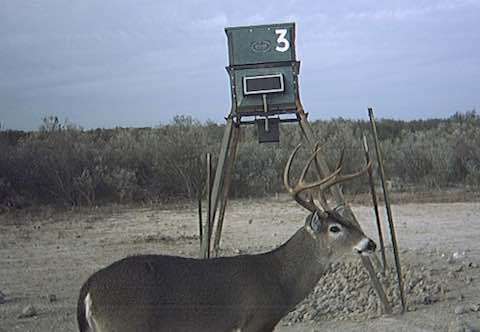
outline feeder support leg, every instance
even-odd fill
[[[222,190],[226,171],[225,169],[226,161],[229,152],[232,139],[232,132],[234,124],[233,119],[230,115],[226,120],[227,120],[217,165],[215,172],[215,174],[211,188],[211,195],[210,202],[207,213],[208,217],[206,222],[208,231],[203,233],[204,253],[208,250],[208,258],[210,255],[210,242],[213,228],[220,195],[219,195]]]
[[[236,152],[240,135],[240,126],[233,126],[233,139],[228,157],[226,168],[226,172],[224,181],[222,197],[221,198],[219,212],[217,220],[216,230],[214,239],[213,250],[213,256],[217,257],[218,255],[219,248],[225,213],[227,203],[228,199],[229,191],[232,179],[236,157]]]

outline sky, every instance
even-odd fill
[[[109,127],[147,127],[169,122],[176,115],[189,115],[201,121],[209,120],[221,123],[230,109],[229,85],[225,67],[228,63],[225,27],[229,26],[292,22],[297,24],[297,56],[301,63],[300,82],[302,103],[312,119],[326,119],[338,117],[359,119],[367,116],[366,107],[373,106],[378,117],[408,120],[424,118],[441,117],[480,108],[480,0],[408,0],[386,1],[362,0],[332,1],[273,0],[257,1],[200,0],[182,1],[150,0],[136,1],[114,0],[0,0],[0,124],[2,128],[30,130],[38,128],[43,117],[53,115],[86,128]]]

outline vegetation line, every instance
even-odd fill
[[[189,117],[177,116],[170,123],[153,128],[124,128],[84,130],[72,124],[59,122],[56,117],[45,118],[39,130],[34,132],[0,130],[0,210],[26,207],[34,205],[85,206],[115,203],[169,201],[179,198],[195,199],[203,189],[205,174],[205,152],[218,153],[224,126],[209,122],[201,123]],[[447,119],[408,121],[378,120],[378,130],[385,161],[385,170],[393,191],[425,191],[456,187],[472,191],[480,188],[480,116],[472,111],[457,114]],[[258,144],[254,126],[243,129],[237,156],[236,170],[231,187],[233,197],[259,196],[283,192],[281,175],[289,154],[303,138],[297,125],[292,124],[281,127],[281,144]],[[339,119],[312,122],[312,126],[325,147],[324,151],[333,164],[337,160],[343,147],[347,149],[344,173],[352,172],[364,163],[361,136],[368,128],[368,121]],[[368,190],[366,177],[349,187],[352,194]],[[305,150],[299,157],[301,164],[308,154]]]

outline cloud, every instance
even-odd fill
[[[223,67],[228,64],[226,36],[223,31],[224,26],[247,25],[297,21],[297,51],[301,61],[302,99],[309,109],[327,109],[325,100],[332,115],[354,116],[351,106],[358,104],[373,90],[378,98],[390,101],[389,106],[401,117],[406,108],[397,106],[409,95],[418,96],[414,107],[409,110],[410,114],[417,114],[438,104],[434,100],[440,94],[448,95],[453,87],[466,93],[437,109],[446,111],[455,105],[480,103],[475,88],[480,76],[478,30],[480,0],[406,0],[394,3],[369,0],[347,0],[339,2],[325,2],[306,0],[273,1],[245,0],[241,3],[221,0],[142,1],[88,0],[69,2],[63,0],[19,1],[0,0],[0,100],[0,120],[13,128],[34,128],[38,124],[39,112],[64,115],[84,126],[94,126],[97,118],[104,119],[98,125],[115,125],[119,114],[124,114],[123,123],[149,125],[177,113],[190,112],[198,118],[222,121],[229,107],[228,78]],[[433,83],[445,89],[428,93]],[[437,83],[446,77],[451,77],[444,87]],[[144,118],[134,116],[141,107]]]
[[[222,29],[227,25],[228,25],[228,20],[227,16],[224,12],[220,12],[212,16],[210,16],[206,18],[202,18],[193,20],[191,24],[192,28],[196,30],[199,29],[203,30]]]
[[[466,1],[464,0],[451,0],[447,1],[443,1],[435,4],[422,5],[418,5],[405,8],[396,8],[376,9],[365,11],[355,11],[349,12],[345,15],[345,19],[350,20],[396,20],[398,21],[427,16],[435,13],[451,11],[464,7],[474,5],[478,5],[479,1],[473,0]]]

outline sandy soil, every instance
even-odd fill
[[[0,290],[5,296],[3,303],[0,295],[0,332],[13,331],[77,331],[75,311],[78,291],[87,277],[96,270],[127,255],[142,253],[158,253],[191,256],[198,256],[198,227],[196,208],[165,209],[112,207],[93,210],[33,214],[0,215]],[[480,305],[480,231],[480,203],[446,203],[441,204],[411,204],[394,206],[393,210],[403,262],[415,266],[435,266],[435,270],[449,282],[449,290],[441,300],[432,304],[413,306],[404,316],[379,317],[364,321],[334,320],[287,325],[284,320],[275,331],[466,331],[465,327],[480,328],[480,312],[472,310],[457,315],[454,309],[460,305]],[[225,255],[260,252],[272,249],[286,240],[303,224],[306,212],[286,198],[257,201],[231,201],[227,214],[222,247]],[[374,216],[370,207],[354,206],[354,210],[366,233],[375,239]],[[37,312],[32,318],[18,318],[27,305],[33,305]],[[454,263],[446,261],[454,252],[466,254]]]

